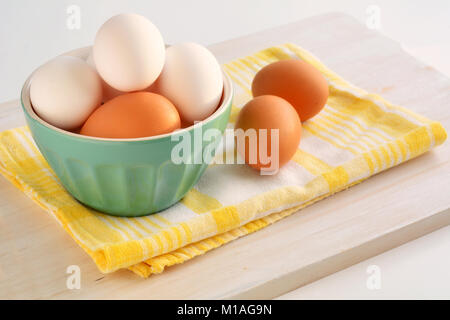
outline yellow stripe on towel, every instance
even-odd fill
[[[205,194],[201,193],[194,188],[181,200],[182,203],[193,211],[200,214],[202,213],[209,212],[218,208],[222,207],[221,203],[217,200]]]
[[[312,174],[315,175],[319,175],[325,172],[332,171],[333,169],[331,166],[326,163],[315,156],[300,149],[298,149],[295,154],[292,160],[300,165],[306,169]]]

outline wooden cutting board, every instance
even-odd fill
[[[162,299],[273,298],[301,286],[437,229],[450,224],[450,147],[448,143],[416,159],[377,175],[363,183],[317,203],[271,226],[181,265],[172,267],[162,274],[144,280],[125,270],[103,276],[91,260],[52,218],[5,179],[0,176],[0,298],[72,298],[95,299],[113,298]],[[289,42],[297,44],[312,52],[331,68],[346,79],[371,92],[379,93],[392,102],[403,105],[432,119],[441,121],[446,129],[450,129],[450,81],[437,71],[406,54],[397,43],[378,33],[370,31],[348,16],[335,13],[314,17],[284,26],[213,45],[209,47],[222,63],[273,45]],[[0,131],[25,124],[17,100],[9,103],[0,104]],[[75,264],[81,268],[81,290],[70,290],[66,288],[67,268]]]

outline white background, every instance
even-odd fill
[[[450,76],[450,1],[446,0],[344,0],[338,1],[296,0],[177,0],[129,0],[125,1],[107,0],[1,0],[0,5],[0,102],[17,99],[22,83],[31,71],[52,57],[75,48],[91,45],[98,27],[112,15],[125,12],[135,12],[147,16],[161,31],[167,43],[171,44],[179,42],[192,41],[207,45],[233,38],[330,11],[340,11],[352,15],[366,25],[368,14],[367,10],[370,5],[377,5],[381,11],[381,32],[402,43],[405,50]],[[450,226],[415,241],[342,271],[288,294],[282,298],[450,298]],[[366,286],[367,277],[366,268],[371,265],[379,265],[381,272],[382,286],[381,290],[368,290]],[[71,5],[77,5],[81,10],[81,29],[71,30],[67,27],[67,8]]]
[[[425,61],[450,75],[450,64],[447,60],[450,55],[450,0],[329,0],[325,1],[313,0],[145,0],[0,0],[0,103],[18,98],[21,86],[31,71],[52,57],[72,49],[92,44],[96,31],[102,23],[114,14],[126,12],[140,13],[148,17],[161,31],[167,43],[192,41],[207,45],[301,19],[309,16],[332,11],[340,11],[350,14],[365,24],[368,16],[366,11],[369,6],[375,4],[381,9],[382,32],[401,43],[413,53],[417,54]],[[67,27],[67,8],[71,5],[78,5],[81,10],[81,29],[70,31]]]

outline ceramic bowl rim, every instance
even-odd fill
[[[60,134],[70,137],[88,141],[119,142],[133,142],[152,141],[159,140],[191,131],[210,122],[211,122],[225,113],[232,101],[233,95],[233,88],[231,80],[221,66],[222,71],[224,86],[222,102],[215,112],[207,118],[191,126],[170,133],[148,137],[126,139],[108,138],[104,138],[87,136],[75,133],[58,128],[48,123],[39,117],[35,112],[32,106],[30,96],[30,87],[33,74],[39,67],[32,72],[23,85],[21,93],[21,103],[23,111],[40,125],[45,127]],[[85,59],[88,54],[91,47],[85,47],[79,49],[73,50],[63,54],[65,56],[74,56],[83,59]]]

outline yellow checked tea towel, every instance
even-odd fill
[[[317,68],[328,80],[330,93],[327,105],[319,115],[304,124],[302,141],[293,159],[274,176],[262,176],[246,165],[230,164],[212,164],[198,183],[181,202],[161,213],[139,218],[122,218],[105,215],[83,206],[67,193],[35,145],[27,127],[18,128],[0,133],[0,172],[44,209],[56,218],[73,239],[89,254],[102,272],[107,273],[126,267],[142,277],[162,272],[165,267],[184,262],[233,240],[267,226],[314,202],[362,181],[375,174],[413,158],[444,142],[447,134],[441,125],[401,107],[392,105],[377,95],[371,94],[350,84],[330,70],[308,52],[291,43],[277,47],[273,47],[225,64],[224,68],[233,80],[236,94],[229,127],[233,126],[240,108],[251,98],[251,82],[256,72],[265,65],[283,59],[302,59]],[[217,160],[224,155],[218,153]]]

